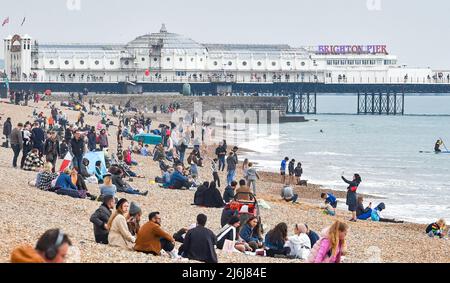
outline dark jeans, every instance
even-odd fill
[[[28,153],[31,151],[32,147],[31,145],[25,145],[23,146],[21,162],[20,168],[22,169],[24,166],[25,161]]]
[[[19,144],[12,144],[11,147],[12,148],[14,153],[13,162],[13,167],[16,168],[17,166],[17,160],[20,153],[21,149]]]
[[[95,235],[95,239],[96,243],[103,244],[107,245],[108,243],[108,234],[104,234],[106,235]]]
[[[220,188],[220,181],[219,177],[218,172],[213,172],[214,183],[215,182],[217,186],[218,187]]]
[[[80,170],[82,162],[83,157],[81,156],[74,156],[72,160],[72,167],[77,167],[78,169],[79,170]]]
[[[180,162],[184,164],[185,151],[180,151],[179,154],[179,158]]]
[[[164,251],[169,252],[171,252],[175,247],[172,243],[167,240],[163,238],[160,238],[161,247]],[[157,256],[159,254],[157,254],[153,252],[145,252],[143,253],[150,254]]]
[[[290,253],[291,249],[288,247],[284,247],[283,249],[279,250],[270,249],[266,251],[267,256],[270,257],[274,257],[276,255],[282,255],[286,256]]]
[[[294,194],[292,198],[290,199],[285,199],[286,202],[288,202],[292,201],[294,204],[296,202],[298,198],[298,194]]]

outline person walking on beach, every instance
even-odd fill
[[[245,180],[248,182],[247,173],[247,171],[249,167],[249,161],[246,157],[246,159],[244,159],[242,166],[242,175],[243,175]]]
[[[31,126],[29,122],[25,123],[22,133],[23,139],[23,143],[22,156],[21,161],[20,168],[23,169],[26,158],[29,152],[32,150],[33,146],[31,138],[32,134],[31,133]]]
[[[286,157],[282,160],[280,168],[281,182],[281,183],[286,184],[286,163],[290,160],[288,159],[290,158]]]
[[[346,238],[348,230],[348,225],[340,221],[336,221],[332,226],[324,230],[322,238],[314,245],[309,256],[307,260],[308,263],[341,263],[341,257],[345,254],[346,246]]]
[[[256,180],[261,178],[260,177],[258,173],[257,174],[256,168],[253,167],[253,163],[249,162],[251,163],[248,163],[248,168],[246,173],[248,184],[249,189],[251,185],[253,192],[253,193],[256,197]]]
[[[230,185],[233,180],[235,179],[236,175],[236,167],[238,163],[237,156],[234,152],[230,152],[229,155],[226,160],[227,164],[227,185]]]
[[[11,149],[12,147],[14,153],[13,162],[13,167],[17,169],[17,160],[20,153],[23,147],[23,142],[22,131],[23,125],[22,123],[18,123],[17,127],[14,128],[11,132],[10,138],[11,144]]]
[[[354,174],[353,179],[352,181],[347,180],[345,177],[341,176],[342,180],[348,184],[347,192],[346,203],[348,205],[348,209],[352,214],[352,218],[349,220],[352,222],[356,222],[357,220],[356,212],[358,204],[357,203],[357,194],[356,192],[362,180],[359,174]]]

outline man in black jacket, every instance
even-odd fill
[[[217,244],[217,239],[214,233],[210,230],[205,227],[207,216],[203,214],[199,214],[197,217],[197,227],[192,229],[188,231],[185,237],[182,250],[183,250],[182,256],[189,259],[194,260],[201,261],[207,263],[218,263],[215,247]]]
[[[90,222],[93,222],[95,240],[97,243],[104,244],[108,244],[108,237],[109,231],[108,222],[115,204],[115,200],[113,196],[107,195],[103,197],[103,202],[101,206],[94,212],[90,218]]]
[[[5,122],[3,126],[3,134],[5,137],[6,138],[5,145],[6,148],[9,147],[9,141],[12,130],[12,126],[11,119],[12,118],[8,117]]]
[[[45,133],[43,129],[41,128],[40,127],[38,122],[36,122],[31,132],[32,133],[32,137],[31,137],[33,145],[33,149],[38,149],[39,151],[39,155],[42,157],[44,149]]]
[[[74,135],[74,137],[70,142],[71,151],[73,158],[72,162],[74,167],[75,165],[79,170],[81,167],[82,161],[84,153],[85,145],[84,139],[81,137],[81,133],[77,130]]]
[[[55,172],[56,162],[60,153],[59,142],[57,138],[56,132],[53,131],[49,133],[49,138],[45,141],[44,148],[44,152],[46,159],[46,161],[52,163],[53,167],[51,172]]]

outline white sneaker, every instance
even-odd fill
[[[170,258],[173,259],[178,259],[181,257],[178,255],[178,251],[177,249],[173,249],[170,253],[169,251]]]

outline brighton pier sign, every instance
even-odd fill
[[[386,45],[319,45],[318,47],[317,54],[322,55],[331,55],[352,54],[383,54],[387,55],[388,54]]]

